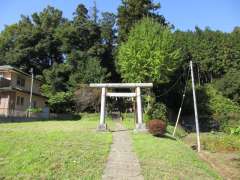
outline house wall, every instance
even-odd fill
[[[30,91],[31,85],[31,76],[28,76],[18,72],[11,70],[1,70],[0,72],[0,76],[1,75],[6,79],[11,80],[11,85],[15,87],[17,87],[26,91]],[[41,85],[41,81],[34,79],[33,84],[33,92],[37,94],[41,94],[41,89],[40,91]],[[23,78],[21,79],[25,79],[25,86],[23,87],[21,87],[17,85],[17,81],[18,77]]]
[[[26,112],[26,111],[29,107],[29,102],[30,96],[29,94],[17,91],[18,92],[1,92],[0,97],[0,116],[14,116],[23,117],[27,115]],[[41,109],[45,108],[46,105],[45,104],[46,99],[45,98],[33,95],[32,98],[32,105],[35,101],[36,103],[36,108],[41,108]],[[19,104],[17,104],[17,98],[18,96],[24,98],[23,105]]]
[[[30,76],[26,76],[20,73],[16,72],[12,72],[11,75],[12,85],[20,88],[27,91],[30,91],[31,85],[31,78]],[[40,94],[41,94],[40,90],[41,84],[41,82],[35,79],[34,78],[33,85],[33,93]],[[17,85],[17,81],[19,77],[23,79],[25,79],[25,86],[23,87],[21,87]]]
[[[2,92],[0,95],[0,115],[2,115],[7,116],[8,114],[9,100],[9,93]]]
[[[18,88],[19,88],[19,91],[11,92],[1,92],[0,95],[1,99],[0,106],[0,115],[9,116],[7,115],[18,116],[26,116],[26,111],[29,107],[30,92],[31,84],[31,76],[28,76],[13,70],[1,70],[0,73],[1,76],[6,79],[11,80],[11,86]],[[46,98],[39,96],[37,96],[33,94],[32,99],[32,108],[34,103],[35,105],[36,103],[36,108],[41,108],[41,109],[45,108],[45,104]],[[40,89],[41,85],[41,81],[34,79],[33,84],[33,93],[41,95]],[[21,78],[25,80],[25,84],[24,87],[19,86],[17,83],[18,78]],[[25,98],[24,99],[23,104],[17,104],[17,96]],[[22,92],[21,90],[28,91],[26,92]]]
[[[25,111],[29,106],[30,96],[31,95],[26,93],[20,92],[16,92],[15,103],[15,109],[18,110],[23,110]],[[36,107],[39,108],[43,108],[45,107],[45,103],[46,99],[44,98],[33,95],[32,98],[32,104],[35,100],[36,104]],[[23,105],[18,105],[17,102],[17,96],[23,97],[24,98],[24,102]]]
[[[11,80],[11,72],[9,71],[0,71],[0,74],[5,78],[9,80]]]

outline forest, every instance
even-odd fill
[[[216,126],[224,131],[230,131],[230,127],[238,127],[240,119],[240,27],[236,27],[230,32],[223,32],[219,30],[213,30],[208,27],[204,29],[195,26],[195,31],[180,31],[158,11],[161,7],[159,3],[155,3],[151,0],[132,0],[126,1],[122,0],[116,14],[109,12],[99,12],[96,4],[91,8],[86,8],[84,4],[79,4],[70,19],[64,18],[61,10],[54,7],[49,6],[39,12],[28,15],[22,15],[18,22],[7,26],[0,34],[0,65],[11,65],[27,72],[33,67],[35,77],[41,79],[44,83],[41,88],[43,93],[48,99],[48,104],[52,112],[62,113],[67,112],[75,113],[81,111],[97,111],[98,102],[97,97],[99,93],[89,89],[86,85],[90,83],[107,82],[154,82],[154,90],[145,93],[144,102],[151,102],[146,104],[146,112],[151,111],[151,107],[160,107],[160,111],[167,109],[177,113],[180,106],[185,85],[186,85],[186,96],[183,106],[183,114],[193,114],[191,87],[189,73],[189,61],[193,60],[200,124],[201,128],[212,128]],[[81,99],[83,89],[87,89],[92,98],[87,102]]]

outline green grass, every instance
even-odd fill
[[[209,167],[206,163],[199,159],[198,155],[179,140],[175,140],[168,138],[160,138],[154,137],[149,134],[133,134],[133,143],[134,149],[139,159],[144,177],[149,180],[166,179],[220,179],[216,172]]]
[[[180,138],[182,138],[188,135],[188,134],[181,126],[177,126],[176,132],[175,133],[175,137]],[[174,126],[172,125],[168,125],[167,127],[167,131],[169,134],[173,134],[174,128]]]
[[[111,133],[96,133],[97,121],[98,117],[92,115],[88,117],[83,117],[83,119],[78,121],[56,121],[34,122],[0,124],[0,179],[80,179],[101,179],[101,177],[110,148],[110,144],[112,143],[112,137]]]
[[[206,150],[213,152],[229,152],[236,151],[240,152],[240,136],[230,135],[229,135],[225,133],[218,132],[214,133],[201,133],[200,136],[202,147],[205,151]],[[188,144],[189,142],[191,143],[196,141],[195,138],[196,140],[195,134],[189,134],[185,139],[185,140]]]
[[[132,133],[134,151],[135,151],[139,159],[143,174],[145,179],[149,180],[168,179],[172,180],[173,179],[221,179],[213,169],[209,167],[209,165],[204,162],[198,157],[197,153],[192,150],[179,139],[173,139],[168,133],[166,137],[162,138],[153,137],[151,134],[145,133]],[[133,120],[129,118],[124,121],[125,127],[133,129]],[[181,131],[180,129],[181,134],[185,134]]]

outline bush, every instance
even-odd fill
[[[56,94],[50,96],[48,100],[48,104],[50,105],[50,110],[53,112],[58,113],[62,113],[71,112],[72,110],[73,103],[72,100],[72,93],[68,92],[59,92],[55,93]]]
[[[230,134],[233,135],[240,135],[240,126],[236,128],[230,128]]]
[[[223,113],[221,112],[230,113],[236,113],[236,112],[240,113],[240,108],[237,103],[235,103],[229,99],[223,96],[221,92],[217,90],[212,86],[211,85],[207,85],[205,88],[206,95],[209,97],[209,101],[208,106],[212,113]]]
[[[202,129],[204,125],[204,127],[207,126],[213,126],[210,124],[214,124],[217,123],[218,127],[218,129],[224,132],[230,133],[230,128],[236,127],[239,125],[240,119],[240,108],[238,104],[223,96],[222,93],[212,86],[212,85],[208,84],[207,86],[197,88],[198,105],[199,113],[201,116],[201,114],[206,116],[206,118],[202,118],[200,117],[200,125]],[[211,129],[214,127],[210,127]]]
[[[175,137],[182,138],[188,135],[188,132],[186,131],[185,130],[181,125],[178,125],[175,133]],[[174,126],[170,125],[167,126],[167,131],[169,134],[173,134],[174,128]]]
[[[156,120],[151,120],[147,123],[148,129],[149,127],[149,132],[155,136],[163,136],[165,134],[167,125],[166,122],[161,120],[155,119]]]
[[[38,113],[42,112],[42,109],[40,108],[29,108],[28,107],[27,112]]]
[[[240,103],[240,78],[239,80],[240,75],[240,71],[236,70],[229,70],[224,76],[224,77],[216,81],[215,84],[216,88],[223,93],[223,95],[229,98],[235,102]]]
[[[220,126],[220,130],[226,133],[231,134],[231,130],[236,128],[239,127],[240,121],[240,113],[229,113],[223,112],[221,113],[215,114],[213,118],[217,121],[219,122]]]
[[[239,138],[238,136],[234,136],[228,135],[224,133],[216,133],[212,134],[208,133],[206,134],[202,134],[201,137],[201,143],[203,147],[204,150],[207,150],[213,152],[228,152],[239,151],[240,149],[240,143]]]
[[[213,115],[213,118],[218,122],[220,126],[220,130],[227,133],[230,133],[230,128],[235,128],[239,125],[240,117],[240,108],[238,105],[238,104],[223,96],[221,92],[218,91],[213,87],[209,85],[207,86],[206,87],[206,92],[209,98],[209,103],[208,105]]]
[[[154,103],[148,111],[147,114],[147,120],[158,119],[162,120],[163,121],[167,122],[167,108],[165,104],[161,103]]]

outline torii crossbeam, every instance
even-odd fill
[[[101,83],[99,84],[90,84],[90,87],[99,88],[103,89],[102,90],[101,97],[101,103],[100,118],[100,122],[98,128],[98,130],[103,131],[105,131],[107,126],[106,127],[105,116],[105,110],[106,100],[106,96],[113,97],[136,97],[137,105],[137,115],[136,130],[138,131],[142,131],[146,129],[145,125],[143,122],[142,108],[141,97],[141,88],[149,88],[153,87],[153,84],[151,83],[107,83],[103,84]],[[122,92],[124,93],[116,92],[117,93],[111,92],[107,92],[107,88],[123,88],[121,89],[128,88],[133,88],[135,89],[135,93],[131,92],[131,93]]]

